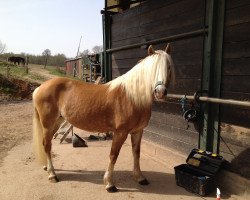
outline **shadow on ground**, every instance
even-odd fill
[[[175,184],[175,175],[173,174],[158,172],[151,172],[147,171],[143,172],[144,176],[149,180],[150,184],[147,186],[142,186],[133,180],[132,171],[114,171],[114,178],[116,185],[120,192],[138,192],[154,194],[169,195],[192,196],[196,196],[196,194],[191,193],[180,187]],[[56,172],[60,181],[69,181],[84,182],[88,182],[96,184],[103,184],[104,171],[95,171],[73,170],[68,170],[56,169]],[[227,199],[231,196],[227,194],[222,194],[222,198]],[[215,197],[215,190],[212,194],[208,195],[210,197]]]

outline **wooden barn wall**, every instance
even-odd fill
[[[76,66],[76,71],[77,75],[76,76],[81,79],[82,77],[83,72],[82,65],[82,60],[80,59],[76,60],[74,60],[68,61],[66,63],[66,74],[72,76],[73,76],[74,70],[73,71],[75,64]]]
[[[71,62],[66,62],[66,74],[68,75],[72,75],[73,69]]]
[[[222,98],[250,101],[250,0],[231,0],[226,1],[225,22],[224,30],[223,57],[222,82],[222,92],[221,94]],[[221,106],[221,135],[224,141],[221,141],[221,152],[227,160],[232,161],[232,166],[234,170],[239,171],[243,175],[250,178],[250,109],[234,106]],[[225,144],[226,141],[227,147]]]
[[[143,42],[187,32],[193,31],[204,28],[205,6],[206,0],[149,0],[141,5],[112,16],[111,33],[111,48]],[[226,0],[222,65],[221,90],[221,97],[226,99],[245,100],[250,101],[250,4],[250,0]],[[144,138],[149,139],[162,145],[167,146],[183,153],[188,154],[192,148],[197,147],[199,139],[200,121],[198,120],[188,125],[182,117],[181,102],[170,100],[166,102],[153,102],[152,116],[148,126],[145,130]],[[232,170],[246,177],[250,178],[250,109],[241,107],[220,105],[221,132],[220,145],[220,152],[231,164]],[[171,44],[172,50],[171,54],[175,65],[176,75],[176,85],[174,89],[172,84],[169,93],[192,94],[201,88],[202,70],[204,44],[204,38],[201,36],[173,42]],[[141,59],[147,56],[147,48],[135,48],[112,53],[112,77],[113,79],[125,73],[129,70]],[[161,49],[165,48],[166,44],[153,45],[155,49]]]
[[[112,48],[160,38],[188,32],[203,28],[205,7],[205,1],[195,0],[149,0],[141,5],[130,9],[120,14],[117,14],[112,17],[111,36],[111,42]],[[182,116],[182,112],[180,102],[154,102],[152,110],[152,116],[150,121],[150,125],[146,128],[144,137],[161,144],[166,145],[182,152],[189,153],[190,150],[198,145],[199,129],[198,122],[194,124],[190,123],[188,128],[186,123]],[[171,44],[172,50],[171,54],[175,65],[176,73],[176,84],[175,88],[171,87],[170,92],[182,94],[192,94],[200,88],[202,67],[203,49],[203,36],[172,42]],[[125,73],[129,70],[141,59],[147,56],[147,48],[136,48],[112,53],[112,77],[113,79]],[[154,49],[164,49],[166,44],[154,45]]]

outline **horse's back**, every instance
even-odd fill
[[[45,82],[34,91],[36,100],[43,100],[43,101],[47,100],[51,102],[53,100],[61,100],[63,99],[67,101],[71,99],[77,98],[77,99],[82,101],[87,100],[89,100],[89,98],[98,99],[98,95],[104,97],[104,93],[105,95],[107,91],[107,86],[103,85],[98,85],[87,83],[80,81],[62,77],[57,77],[59,78],[54,78],[49,80]]]

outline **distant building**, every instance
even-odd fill
[[[66,74],[71,76],[80,78],[81,80],[83,77],[82,78],[83,74],[83,62],[82,57],[76,57],[78,58],[70,59],[69,59],[65,61],[66,67]]]
[[[98,54],[92,54],[85,57],[79,57],[71,59],[69,59],[65,61],[66,67],[66,75],[72,76],[81,79],[85,80],[87,82],[92,82],[96,81],[99,76],[102,77],[103,71],[101,64],[101,56]]]

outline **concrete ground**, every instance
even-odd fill
[[[103,184],[103,176],[108,163],[108,157],[111,144],[111,140],[88,141],[88,147],[82,148],[73,148],[70,142],[71,136],[69,135],[63,143],[59,144],[60,135],[53,142],[53,155],[54,165],[60,182],[56,183],[50,183],[47,178],[47,174],[37,162],[36,164],[32,151],[31,141],[23,143],[13,148],[5,159],[3,164],[0,168],[0,182],[1,186],[0,193],[0,200],[6,200],[23,199],[27,200],[31,199],[48,200],[58,199],[62,200],[95,199],[93,200],[106,199],[134,199],[153,200],[162,199],[175,200],[216,199],[215,192],[208,197],[201,197],[191,193],[180,187],[176,186],[172,161],[181,162],[186,158],[172,152],[167,155],[169,162],[160,160],[143,152],[149,151],[147,143],[143,141],[141,160],[141,167],[145,175],[150,182],[149,186],[141,186],[134,181],[132,177],[132,155],[130,143],[130,136],[123,146],[115,167],[114,179],[119,191],[116,193],[108,193]],[[227,194],[222,192],[222,199],[227,199],[231,200],[240,199],[247,199],[235,195]],[[77,133],[82,137],[85,138],[89,135],[81,131]]]

